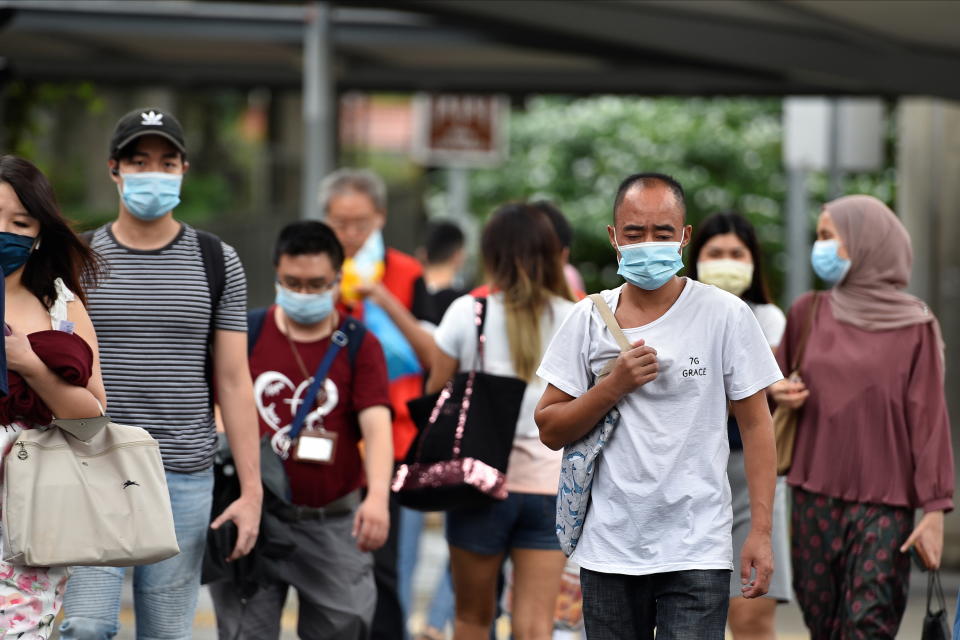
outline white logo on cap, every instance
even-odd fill
[[[157,113],[151,110],[149,113],[141,113],[142,118],[141,125],[146,126],[164,126],[162,121],[163,117],[163,113]]]

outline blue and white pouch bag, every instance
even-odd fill
[[[571,555],[578,544],[589,507],[592,483],[604,445],[610,438],[620,419],[620,412],[613,407],[601,421],[582,438],[564,448],[561,465],[559,485],[556,507],[556,532],[562,549],[567,556]],[[622,351],[627,351],[632,347],[618,324],[612,311],[600,294],[594,294],[590,297]],[[598,375],[598,381],[611,371],[615,360],[606,364]]]

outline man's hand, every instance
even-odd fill
[[[632,350],[620,354],[609,376],[610,382],[622,397],[638,388],[656,379],[658,375],[659,368],[656,349],[648,347],[642,339],[634,343]]]
[[[798,409],[802,407],[810,393],[803,382],[799,377],[789,379],[785,379],[772,384],[769,390],[775,402],[790,409]]]
[[[904,553],[908,552],[911,546],[915,545],[921,559],[926,567],[931,570],[939,568],[941,559],[943,544],[944,518],[943,511],[926,512],[905,543],[901,546],[900,551]]]
[[[355,516],[352,535],[357,541],[357,545],[360,550],[365,552],[378,550],[385,542],[389,532],[390,521],[388,503],[387,498],[369,494],[359,507]]]
[[[768,591],[772,575],[774,570],[771,537],[769,533],[751,530],[744,544],[741,554],[741,579],[743,598],[755,598],[765,595]]]
[[[236,560],[250,553],[254,546],[258,537],[261,512],[262,496],[241,496],[227,507],[214,521],[211,525],[211,529],[219,529],[226,521],[233,521],[238,531],[236,544],[227,562]]]

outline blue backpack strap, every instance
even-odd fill
[[[341,329],[348,338],[348,357],[352,368],[362,343],[367,331],[366,327],[359,321],[349,316],[344,322]]]
[[[252,354],[261,333],[265,321],[268,308],[264,307],[248,311],[247,316],[247,347],[248,359]]]
[[[305,393],[291,426],[288,436],[291,440],[296,439],[303,427],[307,417],[313,409],[315,401],[321,387],[325,381],[336,357],[344,346],[348,348],[348,357],[351,357],[351,363],[366,331],[358,321],[348,316],[331,336],[331,343],[316,371],[311,384]],[[356,347],[349,347],[352,343],[357,343]]]

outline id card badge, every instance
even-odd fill
[[[335,458],[337,434],[321,429],[304,429],[299,436],[293,447],[293,458],[298,461],[320,464],[333,464]]]

